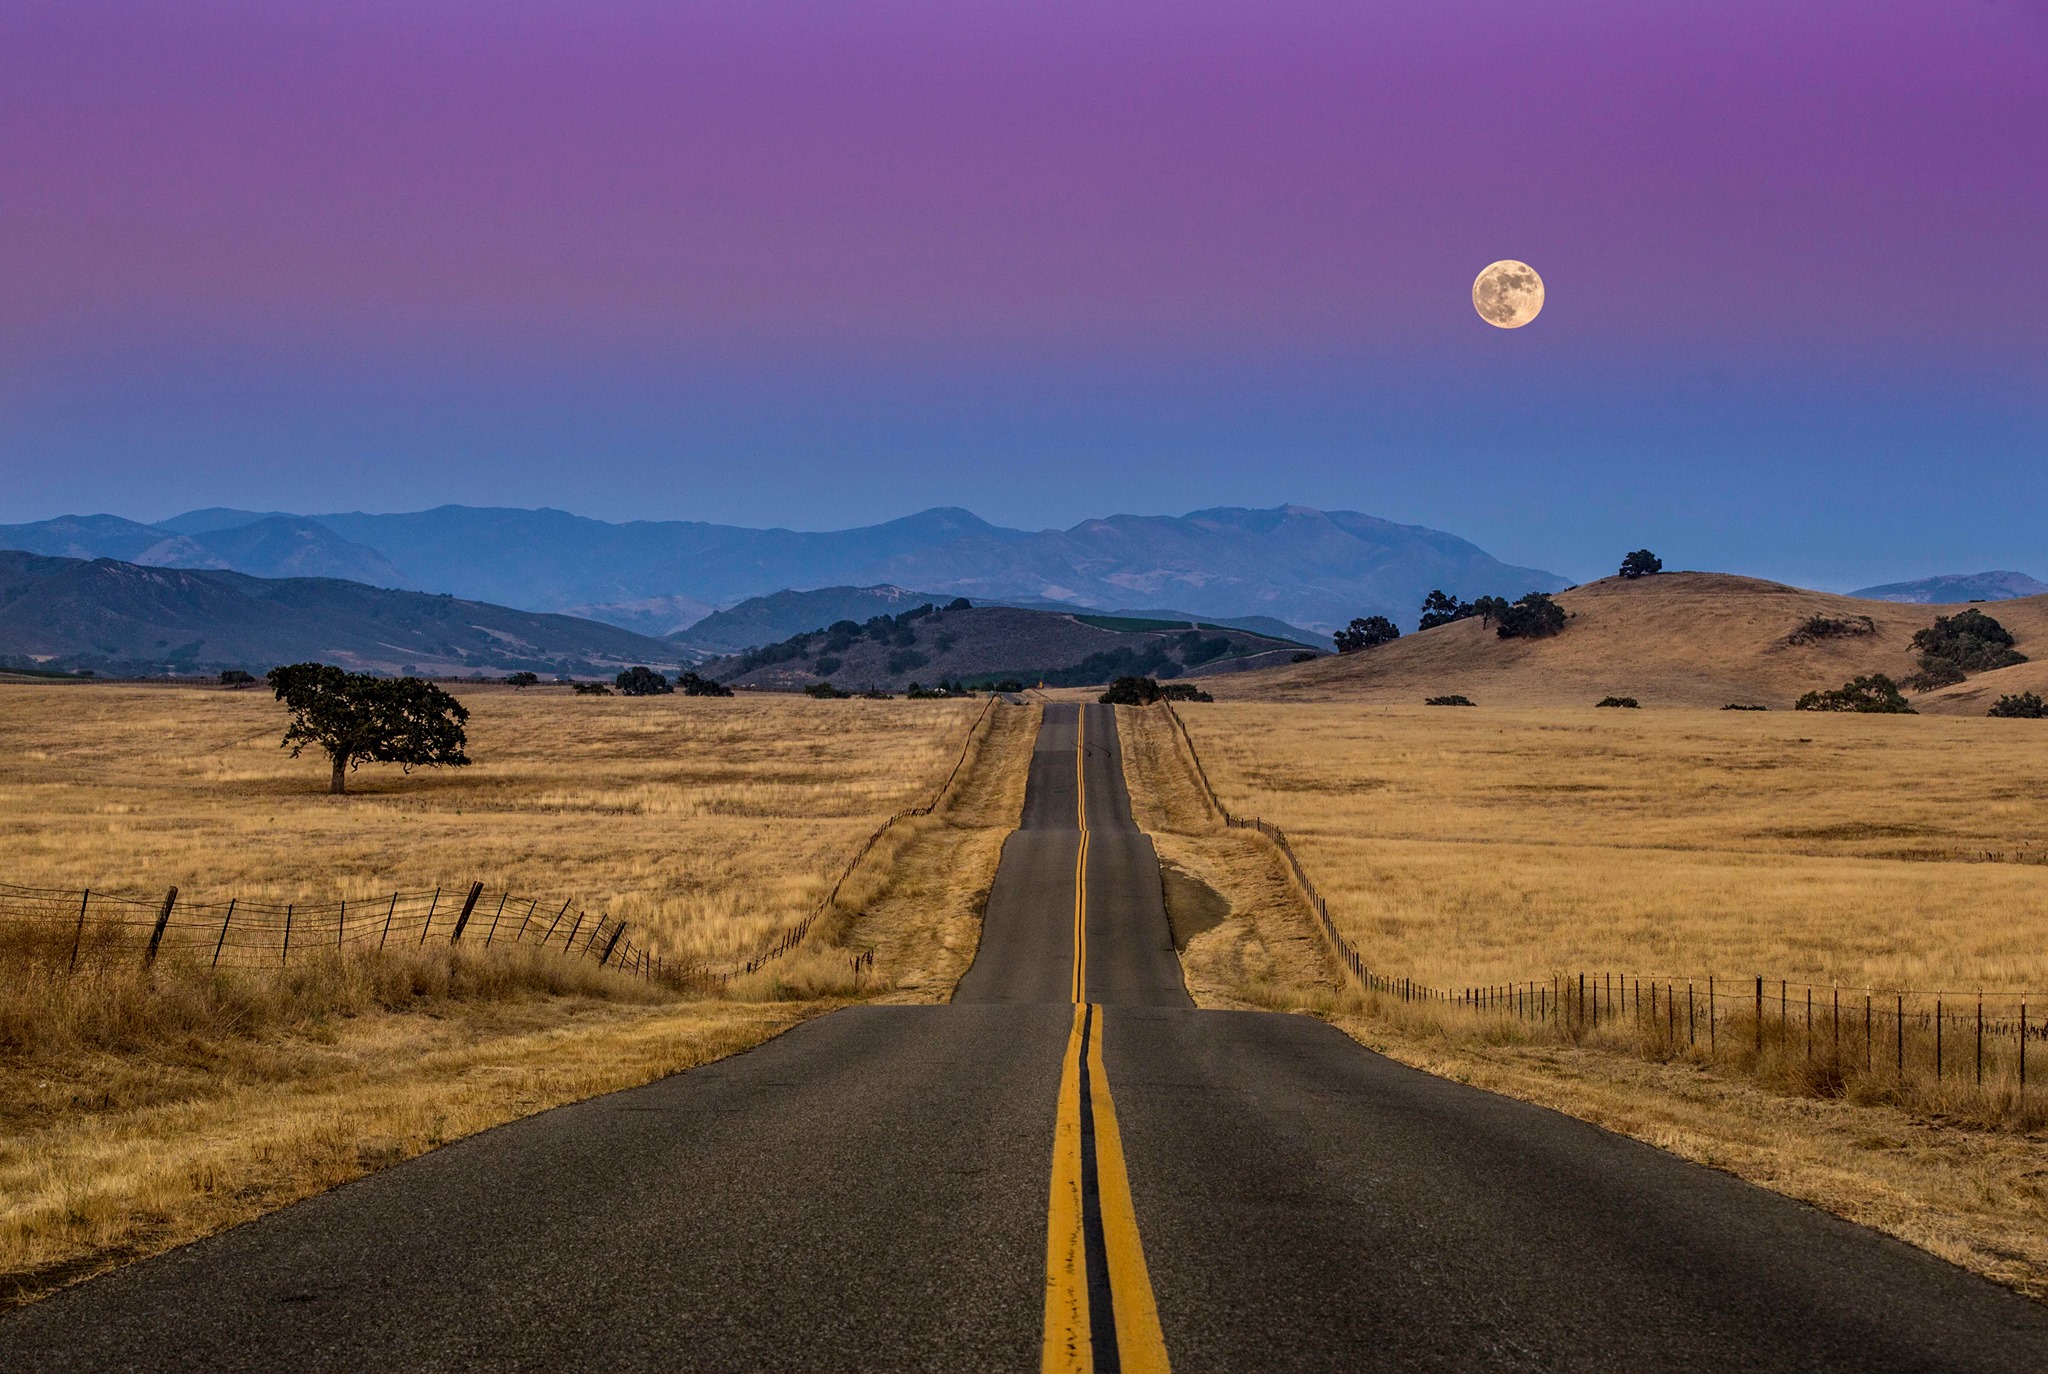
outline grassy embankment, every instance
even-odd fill
[[[567,894],[636,919],[645,939],[674,956],[736,961],[816,906],[854,849],[889,814],[927,799],[967,745],[969,761],[938,814],[894,825],[840,891],[841,915],[822,923],[808,947],[727,988],[680,993],[530,950],[470,956],[449,948],[319,959],[273,973],[88,963],[75,977],[45,940],[0,940],[0,1303],[212,1231],[492,1124],[739,1051],[850,996],[888,993],[904,963],[919,987],[932,965],[912,935],[885,940],[900,878],[968,924],[995,865],[979,823],[997,823],[1007,775],[1019,796],[1030,743],[1009,710],[968,741],[980,703],[573,699],[558,693],[466,689],[474,768],[435,774],[364,770],[348,798],[325,797],[318,762],[290,762],[275,746],[282,720],[267,694],[58,685],[8,688],[0,721],[0,881],[312,902],[479,878],[520,891]],[[879,946],[876,969],[857,981],[848,970],[852,924]]]
[[[1343,928],[1376,967],[1455,987],[1595,969],[1684,976],[1713,972],[1856,985],[2011,989],[2048,987],[2048,872],[2041,846],[2048,805],[2033,782],[2048,762],[2048,735],[2026,722],[1698,712],[1476,711],[1321,706],[1216,705],[1182,711],[1224,803],[1282,824]],[[1374,997],[1340,987],[1328,959],[1307,974],[1214,958],[1195,941],[1189,975],[1204,1001],[1308,1009],[1404,1061],[1585,1117],[1871,1224],[2037,1295],[2048,1294],[2048,1152],[2038,1121],[2048,1092],[2020,1111],[2008,1091],[1991,1110],[1968,1082],[1936,1091],[1923,1072],[1898,1092],[1883,1077],[1836,1079],[1805,1072],[1796,1030],[1786,1053],[1712,1063],[1683,1044],[1634,1036],[1628,1017],[1601,1034]],[[1224,857],[1256,840],[1215,827],[1162,712],[1124,712],[1132,784],[1166,799],[1144,823],[1170,832],[1162,850],[1202,853],[1237,926],[1313,928],[1275,866],[1263,887],[1232,885]]]

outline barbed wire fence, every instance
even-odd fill
[[[627,975],[681,987],[703,976],[697,967],[656,954],[627,936],[627,922],[574,907],[573,899],[557,904],[472,883],[467,888],[397,891],[373,898],[285,904],[240,899],[192,902],[174,886],[156,898],[115,891],[39,888],[0,883],[0,925],[33,938],[46,950],[69,945],[63,961],[67,974],[133,957],[148,967],[162,961],[235,969],[272,969],[328,954],[425,948],[436,943],[470,948],[515,947],[552,951]]]
[[[1172,703],[1162,703],[1186,749],[1207,802],[1228,828],[1254,830],[1272,842],[1340,966],[1361,990],[1400,1004],[1432,1007],[1536,1027],[1573,1042],[1620,1042],[1658,1058],[1686,1057],[1781,1077],[1833,1096],[1857,1083],[1896,1094],[1947,1100],[1973,1096],[1984,1106],[2029,1120],[2048,1104],[2037,1083],[2030,1102],[2029,1077],[2039,1078],[2041,1051],[2029,1065],[2029,1042],[2048,1039],[2048,1019],[2040,1014],[2048,996],[2037,990],[1963,990],[1818,984],[1763,975],[1667,974],[1574,971],[1504,983],[1445,987],[1373,967],[1360,948],[1332,919],[1325,899],[1281,827],[1260,817],[1232,813],[1215,790],[1187,726]]]

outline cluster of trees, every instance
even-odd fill
[[[1990,717],[2033,719],[2048,718],[2048,704],[2038,693],[2026,691],[2018,694],[2001,695],[1999,701],[1986,712]]]
[[[1595,704],[1597,708],[1616,708],[1635,709],[1639,708],[1639,702],[1633,696],[1620,696],[1608,695]]]
[[[1140,676],[1123,676],[1116,679],[1099,697],[1101,704],[1122,705],[1148,705],[1162,701],[1212,702],[1213,696],[1190,683],[1180,682],[1162,683],[1150,677]]]
[[[1915,633],[1911,644],[1920,652],[1920,672],[1908,679],[1905,685],[1919,692],[1962,682],[1970,673],[1993,670],[2028,661],[2013,648],[2015,637],[1994,618],[1972,607],[1958,615],[1937,617],[1933,625]]]
[[[345,794],[347,776],[364,762],[395,763],[408,773],[416,766],[468,766],[465,726],[469,713],[457,700],[435,684],[411,677],[384,678],[314,662],[272,668],[266,680],[289,715],[282,743],[296,759],[308,745],[326,752],[332,767],[330,793]]]
[[[1426,698],[1423,704],[1431,706],[1471,707],[1477,704],[1463,694],[1448,694]]]
[[[739,657],[737,672],[746,673],[759,668],[818,656],[812,670],[820,676],[829,676],[843,667],[843,656],[864,639],[902,651],[911,651],[918,641],[916,623],[948,612],[973,609],[971,601],[961,596],[941,607],[929,601],[895,616],[879,614],[861,623],[846,618],[821,629],[802,633],[779,642],[750,650]],[[903,666],[888,669],[892,676],[930,662],[924,655],[898,653],[891,661],[903,658]],[[952,636],[942,631],[934,639],[940,653],[951,646]]]
[[[1354,618],[1346,628],[1338,630],[1333,637],[1337,651],[1341,654],[1356,652],[1398,639],[1402,631],[1388,618],[1379,614],[1367,617]],[[1297,655],[1296,662],[1314,655]],[[1441,592],[1433,592],[1431,596],[1441,596]]]
[[[905,694],[908,699],[937,699],[971,697],[976,694],[962,682],[941,680],[937,685],[927,687],[913,681],[909,684]]]
[[[1431,591],[1422,604],[1419,629],[1426,630],[1472,617],[1480,618],[1483,625],[1493,625],[1499,638],[1540,638],[1558,634],[1565,626],[1568,614],[1545,592],[1531,592],[1512,602],[1501,596],[1483,596],[1471,602],[1463,602],[1439,589]]]
[[[1883,673],[1857,676],[1839,689],[1824,691],[1810,691],[1799,698],[1795,704],[1795,710],[1870,713],[1916,713],[1906,701],[1895,682]]]
[[[637,665],[619,673],[613,682],[620,693],[627,696],[641,696],[671,694],[680,686],[685,695],[696,697],[729,697],[733,695],[732,689],[719,682],[702,677],[693,671],[683,671],[673,684],[661,673],[644,666]]]

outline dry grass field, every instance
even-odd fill
[[[465,689],[474,768],[434,775],[365,770],[347,798],[324,796],[320,761],[290,762],[277,748],[281,713],[266,694],[111,686],[0,686],[0,881],[311,901],[476,877],[517,890],[570,893],[641,922],[668,952],[734,959],[812,910],[858,846],[888,814],[926,800],[970,747],[940,812],[893,825],[849,879],[811,944],[712,997],[633,979],[554,954],[447,947],[317,956],[276,972],[89,960],[77,971],[21,930],[0,935],[0,1306],[207,1233],[493,1124],[740,1051],[855,992],[874,995],[934,964],[920,932],[894,930],[908,887],[953,926],[971,929],[1000,845],[988,832],[1014,825],[1036,712],[999,710],[971,736],[982,703],[568,698],[566,694]],[[847,927],[888,948],[867,976],[848,972]]]
[[[630,923],[637,939],[667,956],[727,960],[744,954],[815,906],[847,857],[888,814],[925,800],[957,758],[980,702],[830,701],[788,696],[576,698],[558,689],[455,688],[469,710],[471,768],[403,773],[366,765],[340,799],[324,794],[324,759],[285,756],[282,708],[264,691],[59,685],[0,687],[0,882],[155,893],[177,884],[189,898],[324,902],[484,881],[491,888],[598,908]]]
[[[1371,650],[1276,669],[1202,679],[1219,700],[1417,704],[1430,695],[1464,694],[1485,707],[1588,706],[1608,695],[1637,697],[1645,708],[1688,707],[1715,709],[1732,702],[1786,708],[1809,689],[1839,687],[1852,676],[1879,671],[1901,680],[1918,667],[1911,636],[1939,616],[1966,609],[1866,601],[1727,574],[1673,573],[1632,581],[1610,577],[1558,595],[1557,602],[1573,617],[1563,632],[1546,640],[1505,640],[1475,619],[1413,634]],[[2006,693],[2039,686],[2039,665],[2027,664],[1977,676],[1961,686],[1915,699],[1916,708],[1931,713],[1983,715],[2001,682]],[[1981,606],[2014,634],[2019,650],[2036,659],[2048,658],[2048,597],[2036,596]],[[1870,617],[1872,633],[1790,644],[1787,637],[1814,616],[1841,620]]]
[[[1448,987],[1544,978],[1559,970],[1617,970],[1645,976],[1768,978],[1859,986],[2037,991],[2048,999],[2048,729],[2032,721],[1811,714],[1217,704],[1180,712],[1226,805],[1282,825],[1328,898],[1332,914],[1376,966]]]
[[[1453,987],[1603,967],[1645,974],[1752,974],[1899,986],[2028,989],[2048,1004],[2048,799],[2036,783],[2048,762],[2048,730],[2031,721],[1732,713],[1223,704],[1179,708],[1226,805],[1280,822],[1329,902],[1332,915],[1375,964]],[[1798,1030],[1760,1055],[1712,1056],[1658,1036],[1537,1024],[1363,993],[1302,965],[1212,959],[1189,983],[1205,1006],[1258,1004],[1322,1015],[1371,1047],[1434,1072],[1566,1111],[1871,1225],[2036,1296],[2048,1299],[2048,1141],[2039,1130],[2046,1093],[2016,1102],[2008,1057],[1990,1101],[1956,1065],[1945,1083],[1931,1081],[1923,1033],[1910,1076],[1831,1077],[1824,1061],[1802,1058]],[[1240,855],[1248,832],[1222,829],[1186,799],[1153,807],[1179,833],[1166,843],[1204,856],[1232,926],[1313,931],[1302,904]],[[1131,783],[1170,798],[1190,788],[1161,711],[1125,729]]]

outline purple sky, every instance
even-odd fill
[[[0,522],[100,509],[147,519],[210,503],[299,510],[542,503],[586,513],[832,527],[953,503],[1022,526],[1215,504],[1344,506],[1455,530],[1508,558],[1587,576],[1646,541],[1675,565],[1721,567],[1832,585],[1998,565],[2048,575],[2048,15],[2043,3],[1311,3],[527,3],[11,3],[0,10]],[[1469,307],[1473,273],[1511,255],[1544,273],[1550,302],[1528,329],[1493,331]]]

